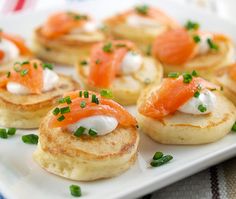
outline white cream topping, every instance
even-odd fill
[[[7,39],[2,38],[0,42],[0,50],[4,52],[4,56],[2,60],[0,60],[0,63],[6,63],[12,60],[13,60],[18,57],[20,53],[19,50],[15,44],[10,41],[6,40]]]
[[[156,28],[162,26],[162,24],[161,24],[156,20],[149,18],[144,17],[134,14],[129,16],[126,19],[126,23],[131,26],[136,27],[147,27]]]
[[[127,52],[122,61],[121,66],[121,73],[125,75],[128,75],[133,73],[138,70],[139,70],[140,66],[141,67],[143,60],[142,56],[140,54],[130,51],[128,52]]]
[[[209,45],[207,41],[208,39],[212,39],[212,35],[210,34],[202,34],[204,35],[200,35],[200,42],[198,44],[198,54],[203,54],[207,53],[210,49]]]
[[[59,76],[53,71],[47,68],[46,67],[43,71],[43,87],[42,91],[45,92],[52,90],[55,87],[59,80]],[[31,93],[29,89],[23,85],[19,84],[21,83],[12,82],[8,82],[6,86],[8,92],[15,94],[29,94]]]
[[[97,133],[98,136],[104,135],[109,133],[116,129],[117,125],[118,127],[118,122],[116,118],[110,116],[100,115],[94,115],[96,116],[92,116],[82,119],[79,121],[75,123],[70,125],[67,127],[69,131],[74,133],[81,126],[87,129],[82,133],[87,134],[88,134],[89,129],[94,129]]]
[[[84,23],[84,25],[80,27],[76,28],[75,28],[70,32],[71,34],[86,33],[91,33],[96,31],[97,29],[97,25],[96,23],[92,21],[87,21],[89,22]]]
[[[191,114],[202,115],[200,114],[205,114],[209,113],[213,111],[216,105],[216,98],[215,94],[207,89],[203,91],[202,91],[198,97],[193,97],[180,107],[179,106],[178,111],[185,113]],[[205,112],[201,112],[199,109],[199,106],[202,105],[207,108]]]

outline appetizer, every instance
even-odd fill
[[[0,126],[8,127],[23,128],[37,128],[41,120],[52,107],[55,106],[57,99],[61,97],[64,92],[72,91],[73,90],[78,89],[78,84],[69,77],[55,73],[52,69],[52,65],[47,63],[42,63],[40,60],[33,59],[29,61],[20,62],[16,62],[13,66],[9,71],[0,71],[0,113],[1,111],[0,120]]]
[[[125,12],[109,18],[104,21],[105,27],[105,31],[114,38],[119,39],[127,39],[135,42],[139,47],[145,51],[149,51],[150,47],[157,35],[171,29],[175,28],[179,26],[175,21],[160,10],[156,8],[150,7],[147,5],[139,5],[130,10],[126,11]]]
[[[137,124],[135,118],[121,106],[113,100],[107,98],[106,92],[101,92],[101,95],[96,93],[84,90],[78,90],[64,95],[59,102],[60,104],[48,113],[41,123],[39,130],[39,143],[37,149],[34,154],[35,161],[43,168],[50,172],[60,176],[74,180],[85,181],[90,181],[103,178],[113,177],[122,173],[133,165],[136,159],[139,140],[139,135],[137,131]]]
[[[46,22],[35,30],[33,44],[33,49],[38,57],[42,59],[47,61],[70,65],[73,64],[82,57],[88,55],[91,45],[97,42],[103,41],[104,37],[103,33],[99,31],[95,22],[87,15],[77,13],[73,12],[59,12],[50,16]]]
[[[215,74],[216,74],[214,79],[216,83],[222,87],[223,94],[227,97],[236,105],[236,63],[235,63],[223,68],[221,68],[218,70],[217,70]]]
[[[0,32],[0,66],[7,66],[11,65],[16,61],[18,61],[23,60],[32,56],[32,53],[26,45],[24,41],[21,37],[17,36],[1,31]]]
[[[165,78],[160,86],[153,85],[142,94],[138,101],[138,115],[137,117],[138,123],[142,131],[158,142],[165,144],[202,144],[216,141],[223,137],[228,133],[229,133],[236,119],[236,108],[231,102],[220,93],[218,86],[215,85],[197,76],[196,72],[194,70],[193,74],[185,73],[179,76],[178,73],[170,73],[168,78]]]
[[[87,89],[96,91],[104,88],[108,88],[112,90],[114,98],[117,102],[123,105],[127,105],[136,104],[139,95],[143,88],[147,85],[154,82],[158,83],[161,81],[163,73],[162,68],[159,62],[154,59],[150,57],[144,56],[140,53],[132,42],[125,40],[112,40],[114,41],[102,42],[98,43],[93,46],[91,52],[90,57],[82,61],[77,64],[77,73]]]
[[[165,74],[175,71],[180,72],[190,72],[193,70],[197,70],[201,76],[211,80],[211,76],[216,69],[229,64],[232,63],[233,59],[234,48],[231,40],[227,36],[220,34],[215,33],[203,32],[199,30],[199,24],[189,21],[184,28],[178,28],[164,33],[157,36],[153,45],[152,53],[163,65]]]

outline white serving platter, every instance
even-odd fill
[[[68,187],[72,184],[77,184],[82,187],[83,198],[87,199],[122,198],[135,198],[144,195],[190,175],[231,157],[236,155],[236,134],[231,133],[218,142],[206,145],[194,146],[175,146],[161,145],[154,142],[149,138],[141,133],[141,139],[138,159],[136,163],[130,170],[115,178],[86,183],[77,182],[58,177],[43,170],[32,160],[32,154],[36,146],[28,145],[24,144],[21,140],[22,134],[37,133],[37,130],[30,131],[22,130],[18,130],[16,135],[6,140],[0,139],[0,192],[8,199],[49,199],[54,198],[61,199],[72,198]],[[170,0],[160,1],[150,0],[145,1],[131,0],[127,1],[113,0],[88,0],[79,2],[69,8],[55,8],[51,10],[36,12],[29,12],[15,15],[3,16],[0,15],[0,27],[9,32],[18,33],[26,38],[30,41],[31,34],[34,28],[45,20],[49,13],[57,9],[73,9],[88,12],[96,18],[101,19],[138,3],[143,2],[154,5],[163,9],[170,15],[176,18],[180,23],[184,23],[186,20],[191,19],[200,22],[202,28],[206,30],[222,32],[228,34],[236,42],[236,26],[226,21],[195,8],[176,4],[175,2]],[[149,168],[149,162],[155,151],[162,151],[166,154],[172,154],[174,158],[170,163],[158,168]],[[73,74],[73,68],[58,67],[57,70],[69,74]],[[134,106],[129,109],[134,113]]]

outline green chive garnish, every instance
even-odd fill
[[[33,65],[36,70],[38,67],[37,63],[34,63]]]
[[[84,91],[84,98],[89,98],[89,92],[88,91]]]
[[[88,135],[89,134],[91,136],[97,136],[97,134],[96,130],[92,129],[89,129]]]
[[[84,15],[75,15],[74,18],[76,20],[87,20],[88,18],[88,16]]]
[[[76,130],[77,131],[73,134],[78,137],[79,137],[83,134],[86,129],[85,127],[81,126]]]
[[[147,56],[151,56],[152,45],[148,45],[146,50],[146,54]]]
[[[79,91],[79,97],[82,97],[83,93],[82,91]]]
[[[192,75],[188,73],[184,73],[183,76],[183,82],[186,83],[190,83],[192,80]]]
[[[73,103],[72,102],[70,96],[68,96],[64,98],[66,103],[69,104]]]
[[[68,107],[64,107],[60,109],[61,114],[69,113],[70,111],[70,107],[66,106]]]
[[[112,98],[113,96],[112,91],[111,90],[103,89],[100,91],[100,95],[103,97],[108,98]]]
[[[198,23],[194,22],[189,20],[190,21],[187,21],[186,25],[185,23],[185,28],[188,30],[198,30],[200,26]]]
[[[80,106],[81,108],[85,108],[86,104],[86,102],[85,101],[81,101]]]
[[[233,132],[236,132],[236,122],[235,122],[231,129]]]
[[[17,72],[20,72],[20,68],[16,66],[14,66],[14,70]]]
[[[177,72],[170,72],[168,75],[169,78],[178,78],[179,77],[179,73]]]
[[[207,40],[207,42],[210,48],[214,50],[218,50],[219,48],[219,46],[213,42],[209,37]]]
[[[66,118],[64,117],[66,116],[62,115],[58,118],[57,119],[58,121],[62,121]]]
[[[200,93],[201,92],[197,91],[194,93],[194,97],[197,98],[199,97]]]
[[[136,6],[135,8],[136,12],[140,13],[138,14],[146,15],[148,13],[149,7],[146,5],[142,5],[140,6]]]
[[[0,129],[0,138],[7,139],[8,137],[6,129]]]
[[[70,185],[69,189],[70,187],[70,192],[72,196],[78,197],[82,196],[81,188],[79,186],[75,185]]]
[[[194,69],[192,72],[192,76],[197,77],[198,75],[198,74]]]
[[[194,35],[193,38],[193,39],[195,43],[199,43],[201,40],[201,39],[198,35]]]
[[[80,62],[80,65],[87,65],[89,63],[85,60],[84,60]]]
[[[150,165],[153,167],[158,167],[167,163],[174,158],[170,155],[166,155],[156,160],[151,161]]]
[[[15,135],[16,131],[16,128],[10,128],[7,130],[7,134],[11,136],[14,135]]]
[[[43,69],[49,68],[47,69],[53,70],[53,65],[49,63],[43,63],[42,65]]]
[[[203,113],[204,112],[208,111],[207,110],[206,106],[205,106],[201,104],[198,106],[198,110]]]
[[[95,94],[92,94],[92,98],[91,102],[94,103],[96,103],[97,102],[97,98]]]
[[[29,61],[25,61],[21,63],[21,65],[25,65],[31,63]]]
[[[38,142],[38,136],[34,134],[29,134],[27,135],[23,135],[22,137],[22,141],[27,144],[37,144]]]
[[[107,53],[112,52],[112,43],[110,42],[108,43],[103,46],[103,51],[105,52],[109,52]]]
[[[154,157],[153,155],[153,160],[157,160],[163,157],[163,153],[161,152],[155,152]]]
[[[28,74],[28,69],[23,69],[20,73],[21,76],[26,76],[24,75]]]
[[[58,115],[60,112],[60,110],[57,106],[53,111],[53,115]]]
[[[121,44],[116,44],[116,47],[126,47],[126,44],[125,44],[119,43]]]
[[[58,103],[61,103],[59,104],[64,103],[65,103],[65,99],[64,98],[60,98],[59,100],[58,98]]]
[[[11,73],[9,70],[6,74],[8,79],[10,77]]]

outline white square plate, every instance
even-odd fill
[[[76,182],[64,179],[48,173],[39,167],[32,159],[32,154],[36,146],[26,145],[21,140],[21,134],[37,133],[37,130],[33,131],[22,131],[18,130],[17,135],[6,140],[0,139],[0,191],[8,199],[50,199],[52,198],[63,199],[72,197],[69,192],[69,185],[73,184],[77,184],[81,186],[83,194],[83,198],[89,199],[96,198],[134,198],[143,195],[172,183],[198,171],[231,157],[236,154],[236,134],[231,133],[218,142],[206,145],[196,146],[171,146],[158,144],[142,134],[138,159],[135,165],[131,169],[120,176],[111,179],[103,180],[87,183]],[[198,9],[191,7],[177,4],[173,1],[168,0],[162,1],[149,0],[145,1],[163,9],[170,15],[176,18],[180,23],[184,23],[187,19],[192,19],[200,22],[202,28],[206,30],[222,32],[231,36],[236,42],[236,26],[215,16],[205,13]],[[0,16],[0,25],[6,32],[19,33],[30,41],[31,34],[34,28],[45,20],[45,18],[56,8],[52,10],[36,12],[30,12],[8,16]],[[136,0],[123,1],[117,0],[103,0],[89,1],[80,1],[70,8],[90,13],[98,20],[141,2]],[[166,154],[171,154],[175,157],[170,163],[158,168],[149,168],[149,162],[155,151],[162,151]],[[58,70],[71,74],[74,73],[72,69],[60,67]],[[70,9],[68,8],[57,8],[60,9]]]

